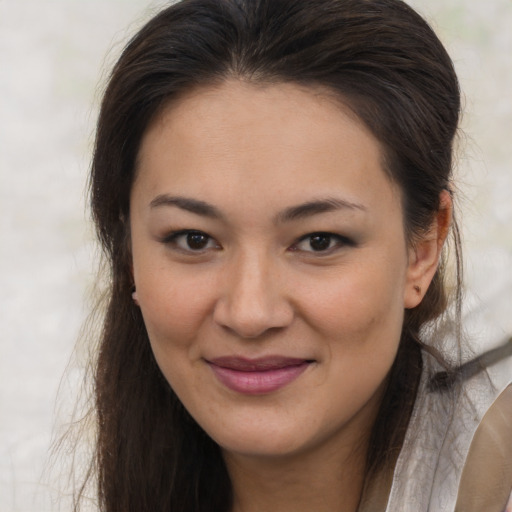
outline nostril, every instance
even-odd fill
[[[276,333],[286,328],[291,322],[293,315],[290,309],[286,304],[282,304],[280,308],[269,307],[265,308],[260,305],[253,305],[242,309],[240,302],[236,304],[231,304],[227,303],[217,304],[214,314],[214,321],[225,330],[239,337],[247,339],[254,339]]]
[[[276,327],[268,326],[268,323],[250,324],[244,324],[231,322],[227,323],[225,322],[220,324],[224,330],[237,337],[248,339],[257,339],[274,333],[282,329],[282,327]]]

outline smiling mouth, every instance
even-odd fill
[[[249,359],[238,357],[221,357],[206,361],[219,381],[225,386],[233,391],[243,394],[252,395],[267,394],[279,390],[299,377],[314,361],[310,360],[277,356],[255,359]]]

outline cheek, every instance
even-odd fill
[[[188,403],[201,384],[193,377],[194,365],[201,359],[200,346],[198,342],[204,332],[213,299],[206,291],[212,287],[205,286],[205,280],[199,276],[191,277],[185,272],[146,273],[142,275],[137,288],[141,309],[153,354],[162,373],[167,381],[184,403]]]
[[[324,377],[328,381],[337,383],[337,388],[346,390],[343,399],[348,410],[355,410],[372,396],[383,382],[394,361],[400,340],[404,314],[403,298],[404,269],[400,266],[392,267],[380,265],[367,265],[361,260],[361,267],[332,280],[329,286],[323,286],[310,296],[309,308],[310,322],[316,331],[320,333],[324,347],[323,356],[329,363],[328,372]]]
[[[390,330],[394,333],[400,332],[403,319],[403,294],[405,274],[405,265],[393,267],[376,264],[367,264],[362,260],[358,266],[320,283],[312,283],[304,297],[303,303],[317,327],[325,329],[332,336],[338,335],[343,337],[349,333],[355,336],[381,329],[383,334]]]
[[[206,274],[202,275],[196,271],[184,269],[175,272],[169,268],[152,269],[147,266],[137,277],[137,291],[142,312],[151,342],[155,349],[160,345],[165,345],[167,350],[175,347],[186,347],[191,343],[206,321],[211,310],[214,299],[212,292],[215,288],[214,280]]]
[[[336,389],[344,389],[340,410],[355,412],[380,389],[394,361],[400,340],[404,314],[401,287],[402,282],[401,273],[371,272],[367,271],[348,275],[327,293],[321,294],[310,302],[310,311],[314,317],[316,331],[321,333],[325,348],[324,357],[330,363],[326,367],[328,372],[323,375],[324,382],[335,383]],[[336,401],[333,410],[339,405]]]

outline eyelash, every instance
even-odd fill
[[[315,249],[309,250],[304,250],[304,252],[322,255],[330,254],[336,249],[345,246],[353,247],[355,245],[354,241],[344,236],[329,232],[315,232],[306,234],[291,246],[290,250],[293,251],[301,250],[296,247],[301,243],[309,239],[310,247],[314,238],[324,238],[328,239],[328,248],[316,250]],[[330,244],[334,241],[334,245]]]
[[[204,232],[199,230],[184,229],[172,232],[161,239],[162,243],[166,245],[170,245],[181,251],[188,253],[197,254],[201,254],[213,247],[207,247],[199,249],[195,249],[188,247],[180,247],[178,242],[181,237],[187,237],[192,236],[205,237],[208,245],[213,240],[215,243],[215,249],[219,249],[220,247],[211,236]]]
[[[344,236],[328,232],[313,232],[300,237],[297,241],[292,244],[288,250],[292,252],[296,252],[300,251],[307,253],[317,254],[319,256],[331,254],[335,249],[345,246],[352,247],[356,245],[354,241]],[[185,253],[194,254],[203,254],[207,251],[213,249],[220,249],[221,247],[211,236],[204,232],[199,230],[183,229],[184,230],[173,231],[161,239],[161,242],[166,245],[170,245]],[[200,248],[182,247],[178,244],[181,237],[191,237],[189,236],[205,237],[206,241],[205,247]],[[329,241],[326,248],[308,250],[299,248],[299,245],[309,239],[310,241],[310,247],[312,241],[315,237],[319,239],[324,238]],[[215,245],[212,247],[207,247],[212,241]],[[185,243],[190,243],[188,239]]]

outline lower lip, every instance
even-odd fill
[[[239,393],[251,395],[267,394],[279,390],[293,381],[297,378],[307,369],[310,364],[308,361],[300,364],[274,369],[262,371],[241,371],[223,367],[210,363],[210,366],[218,380],[228,388]]]

